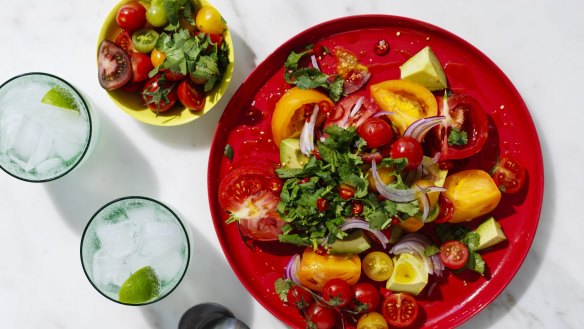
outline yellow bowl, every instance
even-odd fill
[[[184,124],[195,120],[207,113],[219,102],[228,87],[232,76],[234,61],[234,55],[233,44],[229,29],[223,33],[224,41],[228,44],[229,58],[229,63],[222,80],[212,91],[207,94],[204,110],[195,112],[183,107],[178,104],[170,111],[158,114],[158,115],[143,105],[143,101],[138,92],[131,93],[120,90],[107,91],[114,103],[131,116],[140,121],[148,124],[160,126],[175,126]],[[113,8],[105,20],[98,37],[97,48],[103,39],[114,41],[121,29],[116,22],[116,15],[119,8],[125,4],[137,0],[122,0]],[[203,6],[212,6],[207,0],[199,0],[195,2]],[[141,2],[147,9],[148,4]]]

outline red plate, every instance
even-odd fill
[[[275,103],[287,87],[283,79],[283,65],[287,56],[292,50],[299,51],[307,45],[320,42],[332,50],[338,44],[358,55],[361,62],[368,65],[373,74],[370,83],[399,78],[399,65],[426,45],[430,46],[443,65],[451,88],[470,94],[478,100],[490,117],[492,125],[489,140],[483,150],[468,163],[468,167],[490,169],[498,154],[509,154],[519,159],[526,167],[529,179],[522,193],[504,196],[493,215],[500,221],[509,241],[482,254],[489,268],[484,278],[464,270],[463,274],[449,274],[445,281],[420,300],[422,311],[416,326],[425,328],[436,327],[445,328],[459,325],[482,309],[500,294],[516,273],[528,252],[537,228],[543,195],[543,164],[537,133],[524,102],[510,81],[496,65],[477,49],[457,36],[433,25],[402,17],[375,15],[342,18],[320,24],[301,33],[284,44],[255,69],[231,99],[217,127],[209,158],[208,185],[209,201],[216,231],[224,252],[232,268],[249,292],[267,309],[286,324],[296,328],[304,328],[303,319],[295,309],[282,303],[274,291],[273,282],[283,275],[285,264],[297,249],[276,243],[256,243],[254,248],[248,248],[242,240],[235,224],[226,225],[227,214],[219,205],[217,197],[220,180],[231,168],[232,163],[224,155],[224,148],[229,143],[235,151],[233,163],[247,159],[266,158],[279,161],[278,150],[271,140],[271,116]],[[385,39],[391,47],[389,54],[382,56],[375,55],[373,45],[380,39]]]

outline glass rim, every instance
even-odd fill
[[[34,183],[43,183],[55,180],[64,176],[73,171],[82,161],[85,157],[91,145],[93,134],[93,122],[88,103],[79,90],[70,83],[58,76],[44,72],[29,72],[17,75],[0,84],[0,90],[13,81],[22,78],[29,76],[46,76],[58,80],[66,85],[73,90],[73,91],[80,99],[88,117],[89,131],[87,142],[78,160],[74,163],[66,170],[55,176],[43,179],[31,179],[19,176],[5,168],[0,161],[0,168],[9,175],[22,181]]]
[[[83,270],[86,277],[95,290],[108,299],[122,305],[133,306],[142,306],[152,304],[165,298],[171,294],[180,284],[183,280],[190,265],[191,251],[191,244],[188,231],[189,232],[180,218],[172,209],[160,201],[146,196],[125,196],[113,200],[100,207],[92,216],[86,225],[82,234],[80,246],[80,259]],[[124,303],[109,296],[102,291],[92,280],[86,268],[83,255],[83,248],[86,234],[88,229],[93,221],[104,209],[113,204],[126,200],[132,200],[132,199],[149,201],[157,204],[168,210],[180,225],[185,235],[187,244],[187,258],[183,273],[171,289],[165,294],[159,297],[143,303],[134,304]]]

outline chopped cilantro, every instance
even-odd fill
[[[232,146],[229,144],[228,143],[225,147],[224,151],[224,155],[231,161],[232,161],[234,156],[234,152]]]
[[[476,250],[479,244],[480,239],[479,235],[468,228],[461,225],[445,223],[437,226],[436,228],[436,232],[439,238],[442,242],[450,240],[457,240],[466,245],[469,251],[469,258],[465,266],[467,268],[483,275],[485,270],[486,265],[480,254]]]
[[[460,146],[465,145],[468,143],[468,139],[467,132],[456,129],[451,129],[449,134],[448,137],[447,141],[449,145],[455,145]]]
[[[309,89],[322,88],[328,92],[331,99],[335,102],[339,100],[343,92],[343,80],[341,76],[337,74],[332,75],[328,75],[313,67],[300,67],[300,62],[304,56],[313,54],[312,48],[298,53],[292,51],[287,58],[285,64],[285,68],[284,77],[287,83],[293,84],[302,89]]]

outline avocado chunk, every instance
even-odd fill
[[[281,141],[280,146],[280,161],[283,167],[288,169],[297,168],[301,168],[307,163],[309,159],[300,151],[300,143],[299,139],[292,138],[288,138]]]
[[[441,90],[447,88],[447,82],[445,74],[441,64],[429,46],[427,46],[420,51],[400,66],[401,75],[401,79],[417,83],[425,87],[431,91]]]
[[[502,230],[500,224],[491,216],[483,222],[476,228],[475,233],[479,234],[480,240],[479,245],[475,250],[480,250],[485,249],[506,240],[506,236]]]
[[[407,292],[417,296],[424,288],[428,282],[428,273],[422,260],[418,256],[408,253],[402,253],[394,258],[394,269],[386,285],[386,288],[392,291],[401,292]]]
[[[330,247],[330,254],[351,254],[355,255],[360,253],[370,248],[371,246],[370,240],[362,230],[357,230],[350,233],[345,237],[341,240],[336,240]]]

